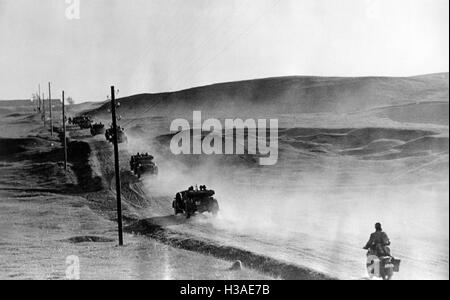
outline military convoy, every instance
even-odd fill
[[[69,124],[77,125],[82,129],[87,129],[91,128],[92,122],[92,120],[90,116],[84,115],[80,115],[82,116],[77,116],[73,118],[69,118]]]
[[[127,136],[126,136],[123,128],[119,126],[117,128],[117,141],[119,144],[122,143],[127,143]],[[114,134],[112,126],[106,130],[105,135],[106,140],[112,143]]]
[[[92,136],[100,135],[105,133],[105,126],[101,122],[99,123],[94,123],[90,128],[90,132]]]
[[[176,194],[175,198],[172,204],[174,211],[175,215],[180,214],[184,214],[188,219],[197,212],[199,213],[208,212],[212,213],[214,215],[218,213],[219,209],[218,201],[213,197],[216,191],[212,190],[208,190],[204,184],[199,188],[195,188],[191,186],[188,190],[182,191]]]
[[[113,135],[113,130],[112,126],[105,130],[105,125],[100,122],[94,123],[92,119],[89,115],[80,115],[82,116],[77,116],[68,119],[68,123],[71,125],[80,127],[80,129],[89,129],[92,136],[103,134],[105,135],[106,140],[112,143],[114,134]],[[118,143],[127,143],[127,137],[124,128],[117,126],[117,135]]]
[[[219,206],[218,201],[213,197],[216,191],[207,189],[205,185],[201,185],[200,187],[190,187],[186,190],[177,193],[173,202],[172,205],[175,215],[182,214],[189,218],[196,213],[201,213],[208,212],[213,214],[217,214],[219,210]],[[154,161],[154,157],[146,153],[144,154],[137,153],[136,155],[131,156],[130,162],[130,169],[133,174],[139,178],[140,178],[144,175],[158,175],[158,167]],[[95,136],[104,133],[106,140],[113,143],[114,132],[112,126],[105,130],[105,125],[100,122],[93,123],[93,120],[88,115],[83,115],[72,118],[69,118],[69,124],[77,125],[82,129],[90,129],[91,136]],[[117,139],[118,143],[127,143],[127,137],[125,134],[124,128],[117,126]]]
[[[154,157],[153,156],[148,154],[149,153],[142,154],[138,153],[135,155],[131,156],[130,163],[130,168],[134,175],[136,175],[139,179],[143,175],[147,174],[156,175],[158,174],[158,168],[154,161],[153,162]]]

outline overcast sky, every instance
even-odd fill
[[[120,89],[120,96],[146,92],[170,91],[219,82],[256,78],[292,75],[355,76],[377,75],[402,76],[448,71],[449,59],[449,0],[126,0],[80,0],[80,20],[67,20],[65,0],[0,0],[0,99],[29,98],[40,82],[42,87],[51,81],[57,96],[63,88],[78,102],[105,100],[111,84]]]

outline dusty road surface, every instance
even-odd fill
[[[67,268],[71,265],[70,257],[75,256],[79,259],[79,274],[81,279],[269,279],[273,278],[247,268],[239,271],[229,271],[232,261],[220,259],[190,251],[171,247],[150,238],[125,233],[125,246],[121,247],[117,246],[117,238],[114,195],[105,184],[108,180],[98,177],[95,170],[89,171],[90,155],[83,153],[85,149],[82,144],[71,144],[69,170],[65,175],[62,163],[61,145],[57,136],[51,137],[47,129],[42,128],[40,118],[31,111],[23,111],[12,114],[8,110],[8,115],[1,118],[0,152],[0,279],[65,279]],[[130,214],[129,210],[125,207],[125,214]]]

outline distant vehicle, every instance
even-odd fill
[[[191,187],[187,190],[177,193],[171,207],[175,208],[174,209],[175,215],[182,213],[189,219],[195,212],[203,213],[204,212],[209,212],[215,215],[218,213],[219,209],[218,201],[213,197],[216,191],[207,189],[204,185],[199,188],[201,189]]]
[[[82,129],[87,129],[91,128],[92,122],[92,118],[86,115],[81,115],[83,116],[77,116],[73,118],[69,118],[69,124],[72,124],[77,125]]]
[[[117,139],[119,144],[122,143],[127,143],[127,138],[125,134],[124,130],[122,127],[118,126],[117,129]],[[113,141],[113,136],[114,134],[112,126],[110,128],[106,130],[105,135],[106,140],[112,143]]]
[[[90,131],[92,136],[101,135],[99,134],[104,134],[106,130],[104,124],[100,123],[95,123],[91,125]]]
[[[139,178],[143,175],[146,174],[157,175],[158,173],[158,168],[154,161],[153,162],[154,157],[153,156],[146,153],[147,154],[141,154],[137,153],[136,155],[131,156],[130,163],[130,168],[133,173]]]

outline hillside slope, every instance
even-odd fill
[[[184,115],[195,110],[200,110],[204,112],[231,116],[250,115],[255,116],[260,115],[314,113],[345,113],[368,110],[376,108],[427,102],[443,102],[448,108],[449,94],[449,73],[441,73],[421,76],[400,78],[396,77],[372,77],[350,78],[328,77],[285,77],[261,79],[217,84],[175,92],[152,94],[140,94],[122,98],[120,112],[124,118],[136,118],[152,115]],[[106,116],[109,104],[104,104],[90,113],[99,117]],[[426,112],[432,114],[436,111],[432,109]],[[435,106],[439,111],[443,108]]]

